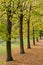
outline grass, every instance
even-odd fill
[[[0,55],[2,55],[6,53],[6,42],[0,42]],[[12,49],[19,47],[20,43],[18,38],[14,43],[14,39],[11,45],[12,47]],[[24,39],[24,45],[26,45],[27,41],[27,39]]]
[[[0,44],[0,55],[5,53],[6,49],[6,45],[4,41],[3,43]]]
[[[0,65],[3,64],[2,60],[1,62],[0,60]]]

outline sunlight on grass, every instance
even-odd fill
[[[4,64],[2,63],[4,62],[0,61],[0,65]]]
[[[0,46],[0,55],[5,53],[6,49],[6,44],[5,43],[1,43]]]
[[[0,55],[6,54],[6,42],[2,42],[4,43],[0,43]],[[14,43],[13,41],[11,45],[12,49],[15,49],[19,47],[20,46],[20,42],[18,38]],[[28,45],[27,44],[27,39],[25,38],[23,42],[24,42],[24,46]]]

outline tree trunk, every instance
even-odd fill
[[[9,41],[7,41],[7,61],[12,61],[13,59],[11,53],[11,42]]]
[[[24,50],[23,39],[23,14],[20,14],[20,53],[23,54],[24,54]],[[22,13],[22,10],[21,11]]]
[[[30,21],[31,13],[31,9],[32,7],[30,3],[29,14],[29,18],[27,22],[28,29],[27,32],[27,36],[28,42],[27,40],[28,43],[27,48],[31,48],[30,45]]]
[[[31,48],[30,45],[30,19],[27,23],[28,27],[27,35],[28,43],[27,48]]]
[[[33,45],[35,45],[35,37],[34,26],[33,27]]]
[[[40,39],[42,39],[41,33],[41,29],[40,32]]]
[[[8,31],[7,35],[8,39],[7,37],[7,61],[12,61],[13,60],[11,52],[11,33],[12,23],[10,19],[11,17],[11,10],[9,8],[7,11],[7,33]],[[10,6],[11,6],[11,5],[10,4]]]
[[[36,37],[36,41],[38,42],[38,37]]]

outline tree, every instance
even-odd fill
[[[23,39],[23,12],[22,8],[23,4],[22,6],[23,3],[20,4],[19,2],[20,6],[19,5],[20,11],[21,12],[20,15],[20,53],[22,54],[26,53],[24,51]]]
[[[11,6],[11,0],[10,1],[8,5],[7,12],[7,29],[8,33],[7,34],[8,38],[6,42],[7,46],[6,44],[7,52],[7,61],[12,61],[13,60],[11,52],[11,33],[12,23],[10,17],[11,19],[11,8],[10,10]]]
[[[36,37],[36,41],[38,42],[38,37]]]
[[[20,53],[23,54],[24,52],[23,40],[23,14],[20,14]],[[21,11],[22,13],[22,10]]]
[[[33,27],[33,45],[35,45],[35,34],[34,25],[32,23]]]
[[[38,37],[40,37],[38,35],[38,33],[39,35],[38,30],[36,30],[36,41],[38,42],[39,41]]]
[[[42,39],[42,35],[40,34],[42,34],[42,30],[40,30],[39,33],[40,39]]]
[[[27,35],[28,37],[27,36],[28,41],[28,45],[27,48],[30,48],[30,23],[31,11],[31,5],[30,3],[29,12],[29,18],[27,22],[28,29],[27,31]]]

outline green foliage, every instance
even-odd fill
[[[42,9],[43,5],[43,1],[39,0],[35,0],[35,1],[32,0],[0,0],[0,38],[4,40],[6,40],[8,36],[6,36],[7,34],[7,11],[9,8],[12,12],[11,13],[12,17],[10,19],[12,23],[12,33],[11,37],[15,39],[18,35],[19,37],[19,29],[20,25],[18,24],[20,24],[19,17],[21,13],[20,10],[22,7],[23,12],[22,12],[24,16],[23,19],[23,32],[24,38],[27,37],[27,22],[29,18],[29,14],[30,4],[31,6],[31,10],[30,15],[31,13],[30,20],[30,35],[32,35],[32,23],[34,24],[35,32],[36,37],[37,36],[40,34],[35,31],[37,30],[41,30],[39,29],[43,30],[43,13],[42,15],[43,11],[43,7]],[[10,3],[10,2],[11,1],[11,7],[12,8],[8,7]]]

